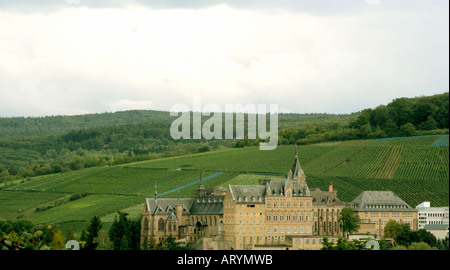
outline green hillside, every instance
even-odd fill
[[[295,146],[282,145],[271,151],[260,151],[258,147],[239,148],[131,163],[123,165],[96,167],[63,173],[42,176],[20,181],[4,187],[0,191],[0,218],[7,219],[21,218],[30,220],[36,223],[58,223],[64,231],[70,226],[76,232],[81,230],[93,215],[101,216],[108,226],[117,210],[124,210],[137,217],[141,213],[145,197],[153,197],[156,181],[159,195],[163,197],[189,197],[194,195],[202,169],[206,187],[225,187],[229,184],[257,184],[259,179],[286,175],[292,164]],[[327,189],[329,184],[333,184],[340,199],[348,203],[364,190],[392,190],[413,207],[423,201],[430,201],[433,206],[449,206],[449,158],[448,135],[411,138],[404,138],[385,140],[367,140],[349,141],[298,146],[299,158],[307,177],[309,188]],[[181,190],[174,190],[183,186]]]

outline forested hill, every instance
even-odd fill
[[[218,150],[233,147],[259,146],[259,140],[174,140],[170,135],[170,125],[178,116],[171,117],[169,112],[153,111],[125,111],[127,112],[108,113],[73,116],[57,116],[34,118],[0,118],[0,183],[36,176],[70,171],[89,167],[121,164],[136,161]],[[368,109],[358,113],[347,115],[313,114],[308,115],[294,114],[279,114],[279,132],[278,145],[301,145],[325,142],[428,135],[448,134],[449,122],[449,92],[434,96],[411,98],[399,98],[386,105],[381,105],[374,109]],[[203,117],[203,121],[210,117]]]
[[[112,126],[129,124],[152,123],[166,123],[172,121],[169,112],[145,110],[133,110],[131,111],[127,111],[111,113],[106,113],[90,114],[71,116],[57,116],[35,117],[20,117],[4,118],[0,117],[0,137],[27,136],[67,132],[72,130]]]
[[[18,117],[6,118],[0,117],[0,138],[19,136],[26,136],[61,133],[74,130],[135,124],[166,124],[168,127],[177,117],[172,117],[169,112],[165,111],[139,110],[122,111],[123,112],[89,114],[72,116],[57,116],[35,117]],[[311,123],[320,124],[335,123],[346,124],[351,120],[355,120],[359,113],[354,113],[347,115],[323,114],[279,114],[280,128],[294,127],[301,127]]]

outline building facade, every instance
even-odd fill
[[[194,243],[207,238],[220,238],[223,233],[223,200],[225,196],[221,194],[211,193],[207,193],[203,185],[203,179],[201,175],[198,194],[192,198],[158,198],[156,190],[154,198],[147,198],[142,214],[141,227],[141,245],[153,238],[156,244],[163,242],[167,237],[171,236],[186,243]]]
[[[298,159],[298,155],[296,151],[293,165],[286,179],[267,179],[260,181],[259,185],[230,185],[224,198],[224,237],[227,248],[240,249],[291,249],[293,245],[293,238],[297,238],[294,243],[298,243],[297,247],[307,247],[314,249],[318,247],[319,241],[314,240],[319,236],[341,236],[339,220],[339,214],[345,204],[338,199],[331,185],[328,192],[324,192],[319,189],[311,191],[306,182],[306,177]]]
[[[449,225],[449,207],[429,207],[431,206],[430,202],[422,202],[422,203],[416,206],[416,208],[418,211],[418,219],[419,217],[418,225],[419,229],[423,229],[426,225]]]
[[[154,198],[147,198],[142,214],[141,239],[142,244],[152,238],[158,243],[162,242],[170,235],[186,243],[204,243],[196,247],[202,249],[234,249],[243,250],[256,249],[260,250],[289,249],[321,249],[324,236],[332,242],[343,236],[340,219],[342,208],[352,207],[361,220],[359,231],[348,237],[352,239],[368,239],[369,236],[382,237],[384,233],[384,228],[388,221],[394,220],[402,224],[409,224],[412,231],[419,228],[419,212],[426,208],[427,213],[448,221],[448,209],[438,215],[424,205],[419,205],[417,209],[411,207],[391,191],[364,191],[348,204],[338,199],[337,193],[331,183],[326,192],[317,188],[310,191],[296,151],[293,164],[286,178],[263,179],[256,185],[229,185],[226,190],[207,191],[203,185],[203,180],[201,176],[198,194],[191,198],[158,198],[156,191]],[[433,218],[425,220],[429,222],[434,222]]]
[[[412,231],[413,230],[418,230],[418,211],[410,206],[399,197],[391,191],[364,191],[354,199],[350,204],[354,209],[355,213],[357,213],[361,220],[365,232],[374,235],[378,237],[382,237],[384,233],[384,227],[391,219],[401,224],[409,224]]]

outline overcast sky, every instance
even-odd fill
[[[224,108],[226,104],[278,104],[280,112],[311,113],[350,113],[388,103],[396,98],[438,94],[449,91],[449,0],[235,0],[231,1],[207,0],[157,0],[151,1],[133,0],[48,0],[44,1],[0,0],[0,116],[26,116],[67,115],[108,112],[136,109],[169,110],[175,104],[181,103],[192,107],[193,96],[201,96],[203,104],[214,103]]]

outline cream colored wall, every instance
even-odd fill
[[[385,225],[391,220],[393,220],[401,224],[405,223],[410,224],[410,228],[414,231],[418,230],[418,212],[406,212],[394,211],[390,212],[386,211],[383,212],[379,211],[356,211],[356,212],[360,218],[362,223],[375,223],[375,232],[379,237],[383,237],[384,229]]]

